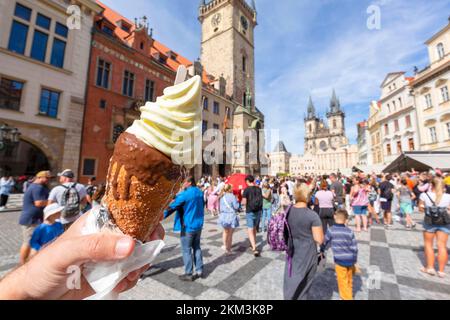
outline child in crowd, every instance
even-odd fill
[[[60,215],[64,208],[56,203],[53,203],[44,208],[44,222],[35,229],[33,233],[30,241],[30,245],[32,249],[31,256],[33,256],[47,244],[51,242],[61,235],[64,231],[64,226],[56,219],[60,219]]]
[[[349,216],[347,211],[343,209],[338,209],[334,215],[335,225],[329,228],[326,234],[324,242],[321,247],[321,252],[324,253],[330,244],[333,252],[336,274],[340,296],[342,300],[353,300],[353,275],[359,272],[357,265],[356,266],[357,260],[358,249],[355,236],[352,230],[346,226]]]

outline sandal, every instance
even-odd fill
[[[437,274],[439,278],[445,278],[446,277],[446,273],[438,271]]]
[[[428,269],[424,267],[423,267],[419,270],[423,273],[427,274],[431,276],[436,276],[436,271],[433,269],[432,268]]]
[[[258,250],[254,250],[253,253],[254,257],[259,257],[260,256],[260,252]]]

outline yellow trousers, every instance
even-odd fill
[[[342,300],[353,300],[353,275],[355,272],[355,267],[346,267],[340,266],[336,264],[335,267],[337,280],[339,291],[340,296]]]

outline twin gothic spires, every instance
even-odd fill
[[[329,117],[335,115],[339,115],[343,113],[341,109],[340,101],[337,97],[335,90],[333,88],[332,97],[330,103],[330,107],[328,112],[327,113],[327,117]],[[306,119],[308,120],[315,119],[316,117],[316,111],[311,97],[310,95],[307,110],[307,115]]]

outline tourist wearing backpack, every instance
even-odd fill
[[[288,245],[288,257],[285,268],[284,279],[284,296],[285,300],[306,300],[308,292],[312,285],[318,264],[318,249],[317,245],[321,245],[324,240],[323,230],[321,221],[318,215],[312,210],[307,207],[310,200],[310,188],[305,184],[295,185],[294,194],[295,205],[290,208],[286,216],[286,220],[289,232],[287,241]]]
[[[255,179],[253,176],[249,175],[246,178],[246,183],[248,187],[244,190],[243,194],[242,205],[246,207],[246,218],[248,231],[248,235],[252,250],[255,257],[259,257],[261,253],[257,250],[256,243],[256,233],[261,217],[263,206],[263,202],[262,189],[254,185]]]
[[[64,209],[61,214],[61,222],[64,226],[65,230],[69,228],[71,224],[79,218],[81,214],[81,207],[87,203],[87,194],[85,186],[74,181],[75,175],[70,169],[67,169],[58,174],[60,183],[60,185],[52,189],[49,196],[49,204],[53,203],[57,203],[65,208]]]
[[[394,192],[395,187],[390,181],[392,176],[388,175],[385,175],[382,177],[382,181],[379,186],[379,190],[381,207],[384,213],[384,224],[386,228],[390,227],[392,223],[392,215],[391,211]]]

